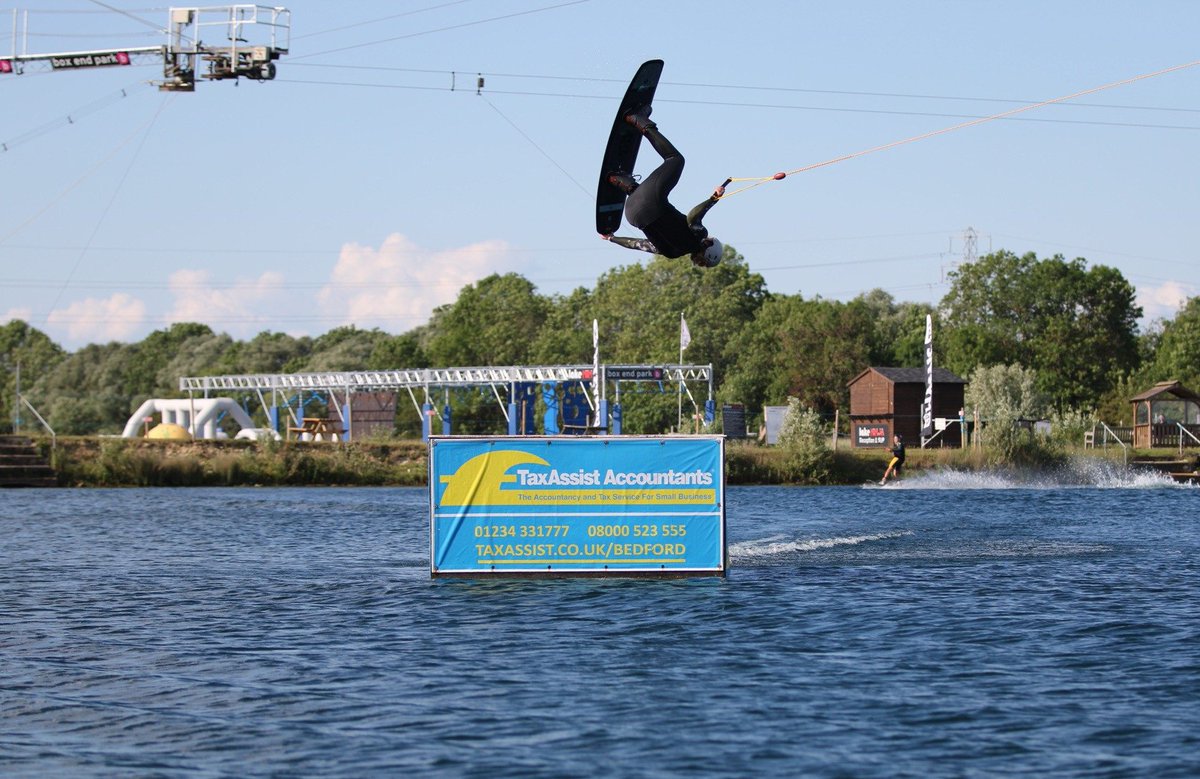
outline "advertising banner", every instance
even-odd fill
[[[889,447],[891,443],[890,427],[887,423],[875,422],[866,423],[856,422],[852,424],[853,446],[866,448],[873,447]]]
[[[724,575],[726,563],[723,439],[718,436],[624,436],[578,438],[548,437],[435,437],[430,440],[430,554],[432,575]]]
[[[610,381],[624,381],[628,380],[641,381],[662,381],[667,376],[665,369],[660,367],[634,366],[607,366],[605,370],[605,378]]]
[[[118,66],[127,66],[131,64],[131,59],[129,53],[124,51],[114,51],[110,52],[98,52],[52,57],[50,60],[53,70],[73,69],[93,67]]]

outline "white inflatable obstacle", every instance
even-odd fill
[[[144,402],[130,418],[123,431],[123,437],[137,437],[146,417],[161,413],[161,422],[177,424],[189,431],[193,438],[214,439],[218,437],[217,421],[227,412],[238,424],[240,429],[254,428],[253,422],[243,409],[232,399],[223,397],[200,399],[150,399]]]

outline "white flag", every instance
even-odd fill
[[[927,314],[924,348],[926,377],[925,396],[922,405],[922,438],[933,437],[934,427],[932,413],[933,374],[932,317]]]
[[[598,319],[593,319],[593,343],[594,347],[593,364],[593,369],[594,381],[599,381],[599,344]]]
[[[681,352],[687,348],[691,341],[691,336],[687,324],[682,315],[681,316],[680,343],[680,350]]]
[[[599,370],[599,342],[598,319],[593,319],[593,343],[594,347],[593,362],[592,386],[595,402],[594,406],[598,406],[601,395],[601,384]]]

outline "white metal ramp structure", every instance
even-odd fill
[[[562,385],[587,383],[592,388],[586,395],[592,414],[591,429],[608,430],[611,411],[612,434],[620,434],[620,396],[622,383],[655,382],[677,386],[695,401],[689,384],[706,384],[708,397],[704,403],[706,423],[711,423],[715,412],[712,365],[566,365],[436,368],[425,369],[230,375],[180,378],[179,388],[190,396],[235,391],[255,394],[275,429],[279,426],[280,395],[284,397],[283,407],[297,427],[302,421],[287,398],[292,393],[317,392],[330,396],[329,406],[340,419],[346,440],[352,436],[351,395],[356,392],[407,392],[422,421],[423,437],[428,438],[434,412],[433,397],[440,391],[446,394],[446,412],[443,416],[443,434],[449,434],[449,389],[471,387],[490,389],[504,414],[511,436],[517,433],[516,395],[518,385],[551,382]],[[614,406],[610,407],[606,391],[610,382],[615,388]],[[592,381],[598,372],[599,381]]]
[[[198,63],[207,63],[207,69],[201,77],[211,80],[247,78],[263,81],[275,78],[275,60],[288,52],[290,44],[290,12],[287,8],[240,4],[226,6],[169,8],[167,25],[163,30],[166,41],[163,45],[98,50],[34,53],[28,52],[29,11],[12,10],[12,54],[0,54],[0,74],[20,74],[28,70],[72,70],[84,68],[130,65],[153,61],[163,63],[163,80],[157,84],[164,91],[192,92],[195,88]]]

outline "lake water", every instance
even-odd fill
[[[228,489],[42,490],[0,492],[0,774],[7,777],[256,776],[649,777],[708,776],[924,777],[928,776],[1193,777],[1200,773],[1200,491],[1155,477],[1106,472],[1025,483],[994,476],[943,474],[913,477],[893,488],[730,488],[727,500],[732,571],[724,580],[430,580],[426,492],[420,489]]]

